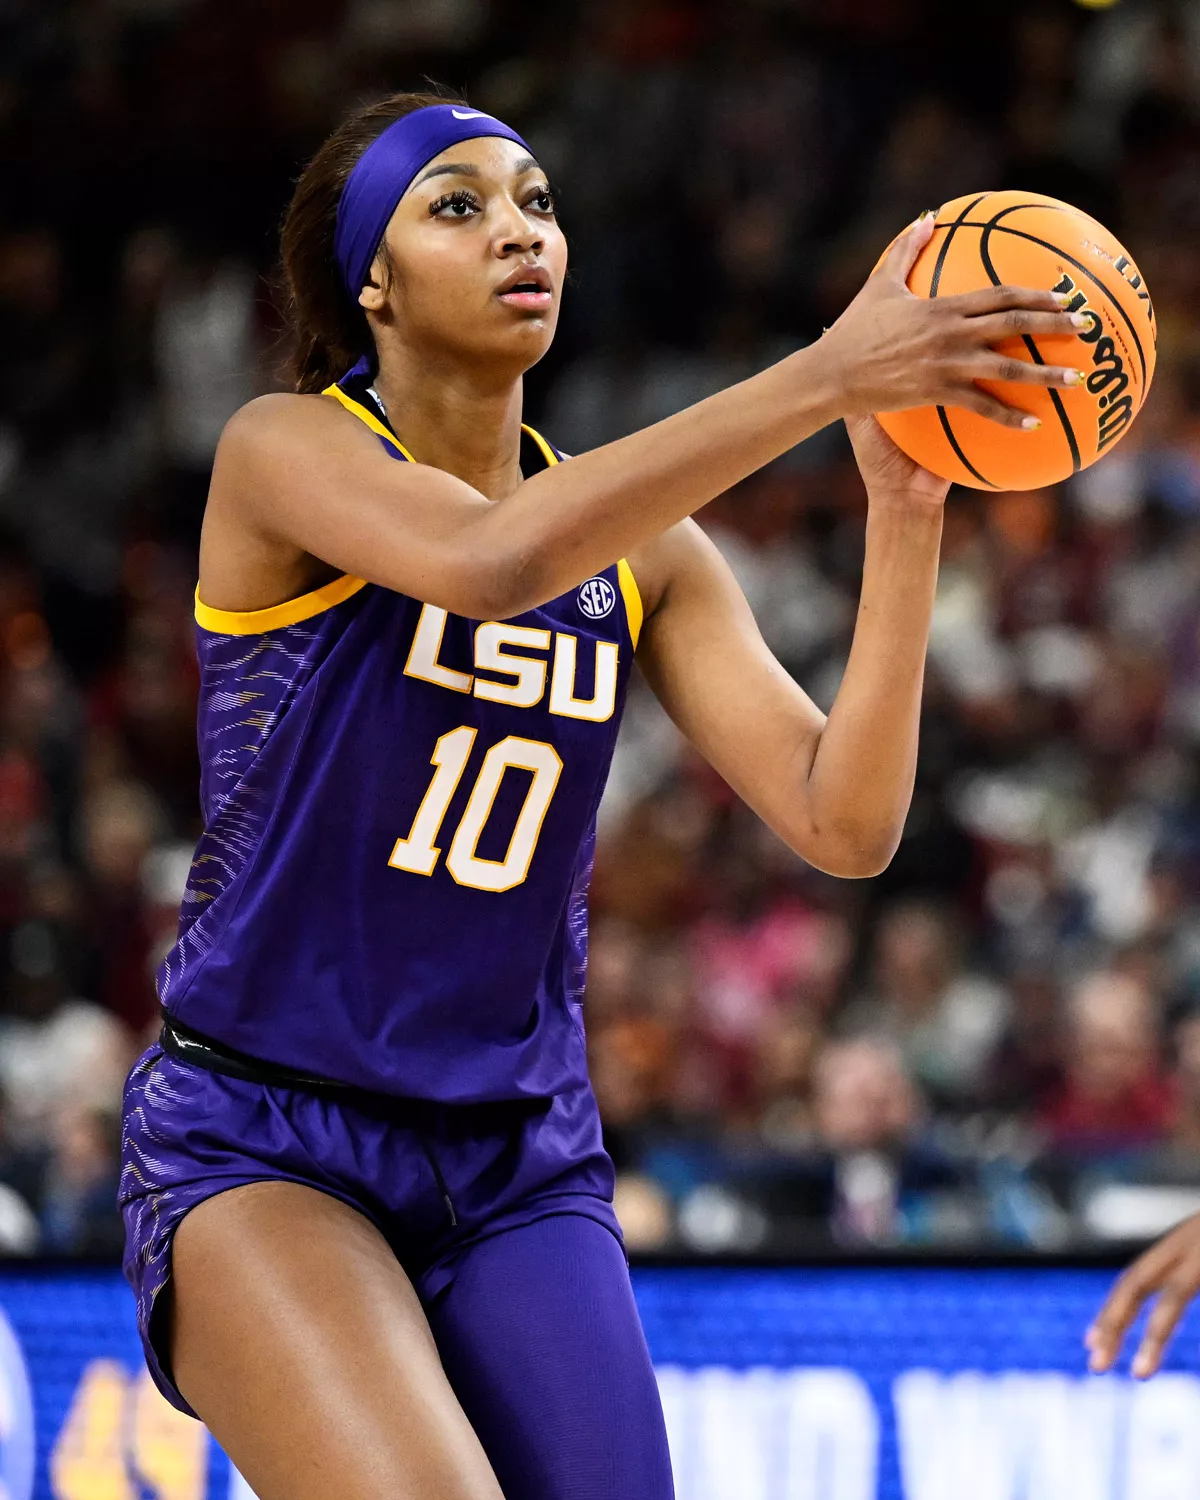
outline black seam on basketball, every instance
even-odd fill
[[[1073,467],[1072,473],[1078,473],[1083,466],[1077,441],[1058,390],[1049,389],[1050,398],[1062,425],[1067,439],[1071,455]]]
[[[1072,462],[1072,473],[1078,473],[1082,467],[1079,446],[1071,424],[1058,392],[1048,387],[1048,393],[1066,439]],[[982,230],[980,238],[980,258],[986,273],[995,287],[1002,284],[990,256],[988,245],[990,236],[999,226],[997,220],[1005,214],[1023,205],[1014,205],[999,212],[993,220]],[[1044,366],[1045,362],[1032,337],[1028,335],[1020,335],[1035,364]]]
[[[929,295],[930,301],[937,297],[940,279],[952,240],[958,228],[966,222],[969,213],[989,195],[983,194],[964,207],[958,218],[948,226],[934,226],[947,228],[947,233],[939,252],[931,279]],[[968,459],[953,431],[944,406],[938,405],[936,409],[941,426],[952,450],[968,472],[982,484],[992,489],[999,488],[983,476]]]
[[[944,406],[938,405],[936,409],[938,417],[946,437],[959,460],[964,466],[980,483],[993,490],[1001,488],[982,475],[967,457],[954,433]]]
[[[1131,320],[1120,302],[1098,276],[1055,244],[1025,231],[1001,224],[990,225],[985,222],[965,221],[957,227],[991,228],[996,232],[1016,236],[1036,244],[1057,254],[1077,269],[1098,287],[1121,316],[1135,345],[1141,366],[1141,386],[1144,397],[1146,382],[1146,360],[1141,341]]]
[[[930,300],[937,298],[940,279],[951,242],[957,230],[966,220],[968,215],[988,194],[982,194],[965,207],[961,212],[959,218],[948,226],[938,226],[934,227],[948,227],[948,231],[939,252],[931,279],[929,295]]]

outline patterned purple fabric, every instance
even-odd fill
[[[560,1214],[594,1219],[621,1241],[612,1205],[613,1166],[603,1149],[596,1101],[589,1087],[576,1088],[544,1104],[457,1106],[400,1102],[387,1118],[309,1093],[222,1076],[170,1056],[155,1044],[136,1061],[125,1087],[120,1205],[126,1228],[124,1271],[136,1298],[138,1325],[149,1370],[168,1401],[194,1415],[171,1381],[162,1334],[152,1317],[155,1300],[169,1279],[174,1232],[191,1208],[227,1189],[262,1180],[293,1181],[335,1196],[370,1219],[393,1247],[421,1297],[429,1303],[450,1287],[469,1248],[490,1236]]]

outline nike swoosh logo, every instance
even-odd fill
[[[456,109],[452,109],[452,114],[456,119],[463,120],[467,120],[477,118],[486,118],[485,112],[462,112]]]

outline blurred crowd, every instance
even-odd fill
[[[788,1252],[811,1246],[1060,1245],[1150,1232],[1200,1201],[1200,3],[1144,0],[1089,10],[1063,0],[977,1],[968,22],[950,0],[278,0],[0,0],[0,1174],[0,1250],[101,1256],[115,1251],[119,1092],[125,1069],[157,1028],[153,970],[169,943],[198,824],[192,595],[207,473],[221,425],[243,400],[280,384],[286,340],[272,278],[277,225],[298,168],[349,106],[436,77],[522,128],[558,182],[574,265],[559,341],[527,382],[529,417],[574,452],[655,420],[820,335],[896,231],[922,210],[967,191],[1014,186],[1063,197],[1096,214],[1130,246],[1154,296],[1160,331],[1157,381],[1134,431],[1099,467],[1054,490],[996,496],[954,490],[948,505],[913,808],[893,866],[873,882],[836,882],[794,858],[683,743],[642,686],[634,687],[602,817],[586,1010],[593,1067],[627,1233],[635,1248]],[[703,516],[782,662],[826,709],[836,691],[854,621],[866,504],[843,434],[829,430],[719,500]]]

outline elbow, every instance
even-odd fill
[[[838,878],[852,880],[868,879],[882,874],[890,864],[900,843],[900,830],[884,830],[840,829],[821,831],[810,830],[810,837],[803,841],[791,841],[794,851],[825,873]]]
[[[426,601],[468,619],[481,620],[506,620],[532,606],[523,602],[520,570],[502,552],[489,557],[458,556],[452,569],[442,575],[440,586],[430,591]]]
[[[840,878],[858,880],[871,878],[882,874],[890,864],[898,844],[890,842],[874,847],[859,847],[839,854],[837,866],[828,872]]]
[[[545,560],[536,555],[505,546],[494,550],[488,555],[462,558],[453,585],[453,600],[445,605],[452,612],[474,619],[505,620],[542,605],[555,596],[555,589],[548,580],[548,570]]]

